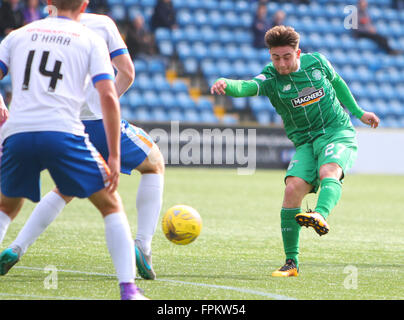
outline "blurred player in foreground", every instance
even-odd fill
[[[299,237],[301,226],[312,227],[320,236],[329,232],[329,226],[326,219],[341,197],[341,182],[346,172],[352,165],[357,153],[356,131],[352,125],[348,114],[343,110],[341,103],[356,117],[366,124],[376,129],[380,119],[373,113],[362,110],[357,104],[344,80],[337,74],[324,56],[318,53],[303,54],[299,48],[300,35],[292,27],[276,26],[267,31],[265,38],[272,61],[263,69],[262,73],[249,81],[219,78],[210,89],[212,94],[226,94],[234,97],[267,96],[282,119],[287,136],[295,144],[296,152],[286,172],[284,197],[281,212],[281,230],[286,258],[286,263],[271,275],[278,277],[297,276],[299,271]],[[301,207],[303,199],[308,193],[315,192],[320,188],[317,204],[314,211],[303,213]]]
[[[137,194],[136,202],[138,217],[138,225],[135,243],[136,263],[138,271],[142,278],[154,280],[156,275],[152,265],[151,248],[152,238],[155,232],[162,204],[162,198],[164,179],[164,159],[159,149],[150,136],[141,129],[129,124],[126,120],[121,120],[121,172],[129,175],[134,168],[142,174]],[[56,189],[47,194],[37,206],[26,224],[10,247],[0,254],[0,275],[6,274],[13,265],[18,262],[30,246],[73,198],[63,195]],[[81,13],[80,22],[102,37],[108,46],[113,66],[117,69],[116,85],[118,96],[124,94],[133,82],[135,72],[129,53],[116,25],[110,18],[104,15]],[[90,82],[86,89],[86,102],[82,108],[80,117],[85,126],[85,130],[89,135],[89,139],[104,158],[108,159],[108,149],[103,122],[99,95]],[[53,1],[48,1],[49,6]]]
[[[61,194],[71,197],[88,198],[101,213],[104,218],[106,242],[118,277],[122,299],[146,299],[134,283],[135,275],[135,257],[131,232],[121,200],[116,190],[118,186],[120,169],[120,106],[114,82],[114,73],[105,42],[95,33],[78,22],[80,14],[89,2],[85,0],[56,0],[52,2],[58,10],[58,16],[36,21],[11,33],[0,45],[0,79],[10,72],[12,83],[13,97],[10,108],[10,116],[2,128],[3,150],[1,165],[0,240],[2,240],[8,225],[17,215],[23,205],[24,197],[36,202],[40,201],[40,171],[47,169]],[[109,154],[107,164],[88,139],[79,116],[86,97],[84,88],[88,74],[99,94]]]

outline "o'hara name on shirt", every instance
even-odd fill
[[[306,88],[300,92],[298,97],[291,100],[293,107],[302,107],[318,102],[325,95],[324,90],[323,88],[318,89],[312,88]],[[309,92],[307,92],[307,89],[309,89]]]
[[[61,45],[65,46],[69,46],[73,37],[74,38],[80,37],[80,34],[79,34],[72,32],[68,32],[60,30],[53,30],[33,28],[34,29],[28,29],[27,31],[31,33],[31,41],[36,42],[38,41],[43,43],[50,44],[52,43]]]

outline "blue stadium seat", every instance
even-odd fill
[[[184,30],[184,39],[189,42],[195,42],[200,40],[200,34],[199,30],[196,26],[192,25],[188,25]]]
[[[155,37],[157,42],[167,40],[171,40],[171,30],[166,28],[159,27],[155,32]]]
[[[164,91],[159,93],[160,99],[162,102],[163,107],[167,110],[177,107],[179,108],[176,98],[175,93],[174,93],[171,91]]]
[[[184,29],[178,28],[171,31],[171,40],[175,45],[180,42],[186,40],[185,33]]]
[[[146,61],[139,59],[135,59],[133,63],[134,63],[136,75],[139,75],[141,73],[147,73],[148,71],[148,66]]]
[[[185,9],[182,9],[177,12],[177,16],[176,20],[179,26],[181,27],[185,27],[193,23],[194,22],[193,17],[193,16],[189,10]]]
[[[140,0],[140,4],[144,7],[152,7],[154,8],[156,6],[157,0]]]
[[[196,58],[188,57],[190,58],[186,58],[183,62],[184,70],[186,74],[193,75],[197,73],[199,69],[199,64],[197,59]]]
[[[222,27],[224,24],[221,12],[218,10],[211,10],[209,14],[208,22],[212,27],[217,28]]]
[[[200,40],[201,40],[206,44],[204,45],[208,45],[215,41],[217,37],[216,32],[211,26],[205,26],[200,29]]]
[[[183,114],[181,110],[176,108],[171,108],[173,109],[168,110],[167,114],[170,121],[183,121],[184,117],[183,118]]]
[[[135,109],[137,108],[145,105],[143,97],[138,91],[134,90],[130,90],[126,95],[127,95],[127,102],[131,109]]]
[[[150,90],[146,91],[145,91],[143,95],[145,107],[146,106],[150,108],[160,107],[162,106],[162,102],[157,92]]]
[[[268,110],[262,109],[264,110],[259,110],[254,113],[257,121],[258,121],[258,123],[262,125],[266,125],[270,124],[272,119],[270,111]]]
[[[182,110],[191,109],[196,109],[196,104],[194,100],[189,96],[189,94],[182,92],[181,92],[176,95],[176,100],[178,105]]]
[[[234,10],[234,3],[232,1],[228,0],[223,0],[219,2],[218,3],[218,8],[223,12],[230,12]]]
[[[217,72],[221,77],[230,77],[235,74],[232,66],[228,59],[222,58],[224,59],[219,59],[216,64]]]
[[[140,5],[141,3],[141,1],[140,0],[117,0],[122,2],[123,1],[123,3],[126,7],[136,5]],[[109,3],[112,0],[108,0]]]
[[[215,62],[214,62],[210,59],[203,59],[201,63],[201,71],[205,78],[208,79],[216,77],[218,75],[218,71],[217,71]],[[209,80],[208,82],[210,82]]]
[[[216,43],[212,43],[208,48],[208,54],[210,58],[217,60],[222,58],[226,56],[227,53],[225,48],[223,45]]]
[[[182,60],[187,59],[187,58],[192,57],[192,48],[190,44],[186,41],[182,41],[177,44],[176,49],[178,55],[181,61]]]
[[[124,21],[126,18],[126,9],[124,5],[114,5],[110,7],[110,15],[113,20],[118,21]]]
[[[213,112],[213,111],[206,110],[202,110],[200,114],[200,116],[201,122],[208,123],[216,123],[219,121]]]
[[[182,93],[180,92],[188,93],[188,88],[186,84],[186,83],[181,80],[175,80],[172,84],[172,89],[177,93]]]
[[[240,110],[238,111],[245,110],[247,108],[248,104],[248,99],[244,98],[231,98],[234,110]]]
[[[201,98],[197,101],[196,105],[197,109],[201,111],[204,110],[208,110],[212,111],[213,109],[213,104],[209,99],[205,98]]]
[[[161,122],[169,121],[169,118],[166,112],[163,107],[157,107],[150,110],[151,115],[151,119],[154,121]]]
[[[158,73],[161,74],[165,74],[166,68],[164,61],[160,59],[156,58],[148,61],[148,69],[149,73],[154,74]]]
[[[170,84],[164,75],[165,74],[158,73],[154,75],[153,74],[152,80],[154,84],[154,89],[160,92],[164,91],[168,91],[171,89],[171,85]]]
[[[194,24],[199,27],[205,26],[208,22],[209,17],[208,16],[205,12],[206,11],[202,10],[198,9],[200,10],[196,10],[193,15],[193,24]]]
[[[208,55],[208,49],[206,45],[202,42],[198,41],[193,44],[191,48],[191,57],[198,59],[198,61],[202,60],[204,58]]]
[[[162,56],[170,57],[174,55],[175,49],[172,41],[170,40],[165,40],[163,41],[159,41],[157,42],[160,54],[164,55]]]
[[[183,120],[184,122],[197,123],[201,122],[201,118],[197,110],[195,109],[187,109],[186,111],[185,109],[183,116]]]
[[[151,119],[150,113],[148,109],[145,107],[138,107],[140,108],[136,108],[133,112],[133,115],[134,119],[132,120],[139,121],[150,121]]]
[[[134,81],[134,85],[135,87],[145,91],[146,90],[150,90],[154,89],[154,84],[151,77],[147,74],[145,73],[141,73],[136,76],[136,80]]]

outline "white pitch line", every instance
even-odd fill
[[[196,286],[213,288],[217,289],[228,290],[244,293],[252,294],[261,296],[277,300],[297,300],[296,298],[260,291],[242,288],[233,287],[229,286],[217,285],[200,283],[183,281],[179,280],[163,279],[157,279],[154,281],[183,284],[186,285],[192,285]],[[116,274],[109,274],[93,272],[89,272],[72,270],[65,270],[57,269],[58,272],[70,273],[77,274],[92,275],[110,277],[116,277]],[[19,269],[34,270],[43,271],[43,268],[34,267],[16,266],[15,269]]]

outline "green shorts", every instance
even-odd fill
[[[320,185],[319,176],[319,170],[321,166],[327,163],[337,163],[342,169],[344,173],[352,167],[357,155],[357,146],[356,133],[354,130],[344,129],[342,130],[337,130],[323,135],[314,140],[313,142],[304,144],[296,148],[296,152],[290,163],[286,173],[285,179],[290,176],[293,176],[301,178],[314,187],[312,192],[316,193]]]

